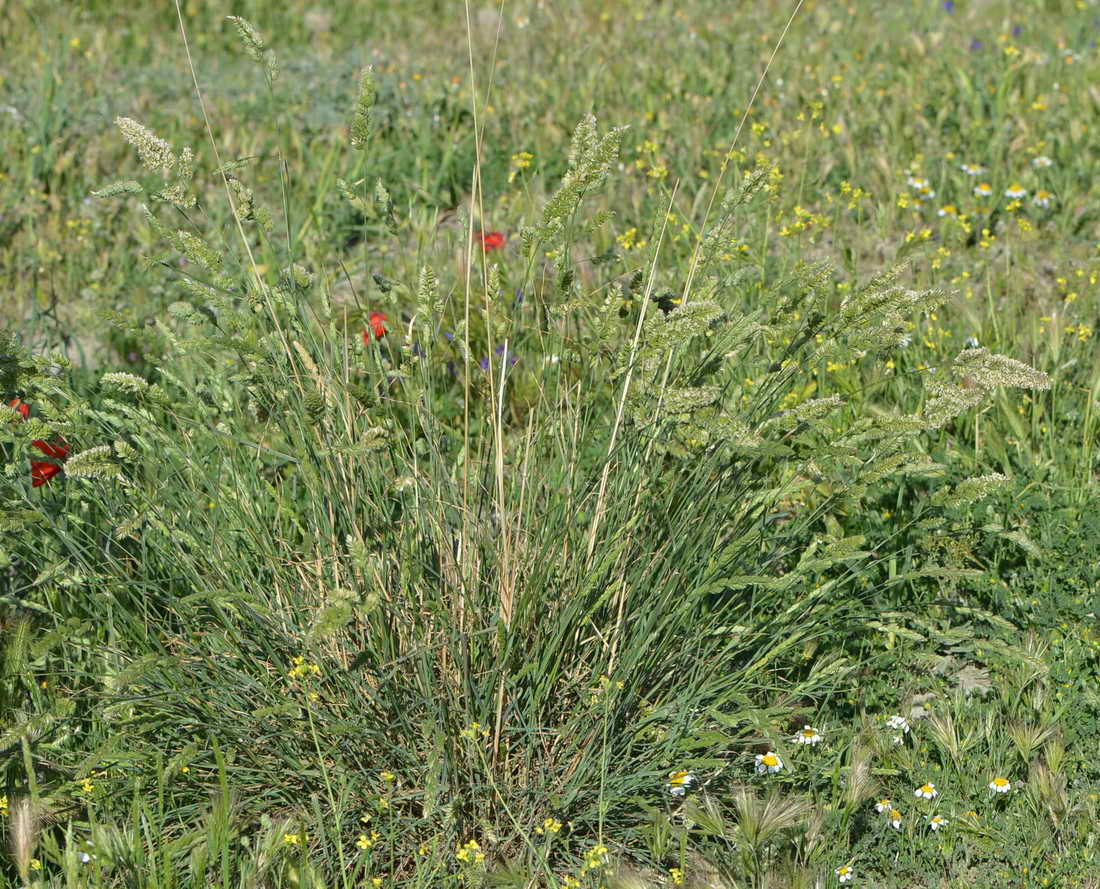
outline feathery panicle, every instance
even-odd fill
[[[875,780],[872,774],[873,755],[869,749],[855,742],[851,750],[849,771],[847,781],[844,788],[844,800],[850,811],[856,811],[875,794]]]
[[[345,180],[341,178],[336,180],[336,185],[337,189],[345,200],[355,209],[365,216],[369,216],[371,211],[370,205],[359,195],[352,190],[354,186],[362,185],[363,180],[359,180],[354,183],[350,184]]]
[[[177,156],[167,141],[158,137],[146,127],[130,118],[118,116],[116,123],[125,140],[137,149],[142,164],[150,171],[173,181],[151,195],[184,210],[194,207],[197,201],[188,186],[194,175],[194,152],[187,147]],[[93,192],[93,196],[101,198],[144,192],[142,185],[134,180],[125,180]]]
[[[226,16],[227,20],[234,24],[247,54],[252,60],[265,66],[265,71],[269,84],[274,82],[278,75],[278,65],[274,52],[268,48],[258,30],[248,21],[242,17],[236,16]]]
[[[180,168],[180,161],[172,150],[168,142],[158,137],[150,130],[133,119],[120,116],[115,121],[125,141],[137,150],[142,164],[151,172],[160,173],[167,178],[177,173]]]
[[[240,220],[254,221],[261,227],[266,234],[270,235],[273,228],[273,222],[270,212],[264,207],[256,203],[254,192],[235,177],[229,176],[227,181],[236,201],[236,209]]]
[[[236,16],[227,16],[227,20],[235,25],[248,54],[253,61],[261,62],[266,46],[259,32],[252,24],[242,17]]]
[[[381,179],[377,179],[374,194],[375,208],[383,220],[390,234],[397,234],[397,225],[392,198],[389,192],[385,187]]]
[[[27,883],[33,850],[37,842],[41,821],[41,814],[39,808],[29,796],[23,796],[10,803],[9,838],[13,857],[22,880]]]
[[[438,279],[433,269],[426,265],[421,268],[419,275],[416,294],[417,308],[418,314],[436,320],[442,316],[444,309],[444,304],[440,297]]]
[[[144,393],[149,387],[149,383],[139,376],[125,372],[108,372],[101,377],[101,385],[114,388],[126,393],[136,395]]]
[[[765,429],[774,426],[782,428],[792,428],[797,425],[824,417],[845,403],[838,394],[824,398],[816,399],[809,399],[800,403],[791,409],[781,411],[778,415],[766,421],[763,425]]]
[[[106,186],[100,189],[90,192],[92,196],[98,198],[106,198],[124,195],[142,193],[143,189],[140,183],[134,180],[124,180]]]
[[[289,287],[300,290],[310,290],[314,285],[316,280],[316,276],[304,266],[298,263],[293,263],[283,268],[280,273],[280,279]]]
[[[1041,390],[1048,390],[1051,386],[1051,381],[1046,373],[1036,370],[1021,362],[1003,355],[993,354],[983,347],[964,349],[955,359],[952,367],[953,375],[967,379],[987,392],[992,392],[996,387],[1003,386]]]
[[[544,207],[541,234],[544,239],[550,240],[564,229],[566,220],[571,216],[582,196],[596,189],[606,180],[613,162],[618,156],[620,142],[626,131],[625,127],[614,128],[601,138],[597,135],[596,118],[589,114],[577,127],[574,133],[569,156],[569,169],[557,191]]]
[[[194,194],[190,193],[183,183],[176,183],[167,187],[156,193],[156,196],[169,203],[181,209],[190,209],[196,205],[197,199]]]
[[[1000,473],[991,473],[986,475],[966,479],[951,487],[942,489],[933,495],[932,502],[936,504],[951,507],[964,506],[986,498],[1004,489],[1011,479]]]
[[[366,66],[360,75],[359,90],[350,127],[350,143],[353,148],[361,150],[365,148],[373,131],[373,109],[377,93],[372,66]]]
[[[740,787],[734,792],[733,800],[741,833],[749,844],[756,849],[760,849],[779,831],[796,826],[813,808],[806,799],[794,796],[786,796],[774,790],[761,799],[749,787]]]
[[[1040,390],[1049,389],[1051,384],[1048,375],[1006,356],[992,354],[983,347],[963,350],[949,367],[932,377],[928,384],[929,397],[924,409],[924,418],[928,428],[939,428],[955,417],[980,404],[999,386],[1007,386]]]
[[[100,445],[81,452],[69,458],[65,465],[65,474],[71,478],[83,477],[101,479],[119,477],[119,467],[114,463],[112,450],[110,445]]]

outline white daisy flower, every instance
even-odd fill
[[[941,816],[935,815],[928,819],[930,827],[934,831],[936,831],[942,827],[946,827],[949,823],[949,821]]]
[[[889,820],[890,826],[897,831],[900,831],[902,820],[902,813],[896,809],[892,809],[888,816]]]
[[[933,783],[929,782],[917,788],[914,792],[914,796],[928,800],[934,799],[939,795]]]
[[[670,795],[679,797],[683,797],[686,791],[695,781],[694,775],[689,770],[680,770],[670,773],[668,783]]]
[[[852,868],[846,865],[835,869],[835,873],[837,876],[840,883],[846,883],[852,881],[854,874]]]
[[[989,789],[996,793],[1008,793],[1011,789],[1011,784],[1009,780],[1003,777],[995,777],[989,784]]]
[[[783,765],[781,758],[774,752],[768,752],[767,754],[756,754],[756,770],[758,774],[776,773],[782,769]]]
[[[987,197],[993,194],[992,187],[985,182],[974,187],[973,194],[980,197]]]
[[[792,743],[811,745],[817,745],[822,739],[821,734],[815,729],[806,724],[803,729],[792,739]]]
[[[1031,161],[1032,165],[1037,168],[1046,168],[1053,165],[1053,160],[1044,155],[1039,155]]]
[[[894,745],[901,745],[904,743],[904,739],[902,735],[895,735],[892,740]]]
[[[948,204],[937,210],[937,215],[941,217],[948,216],[957,216],[957,208],[952,204]]]
[[[907,720],[903,717],[899,715],[893,715],[887,720],[886,725],[890,728],[901,731],[904,734],[908,734],[910,730],[910,726]],[[906,345],[910,343],[912,338],[907,335],[903,338],[907,340]]]
[[[1049,191],[1043,190],[1038,190],[1035,195],[1032,202],[1035,205],[1042,208],[1047,208],[1050,206],[1053,196]]]
[[[892,808],[891,800],[887,798],[884,798],[877,801],[875,808],[877,813],[881,814],[889,812]]]
[[[976,176],[981,174],[986,169],[979,165],[973,164],[963,164],[959,167],[964,173],[970,176]]]
[[[918,190],[927,189],[929,186],[929,181],[923,178],[911,176],[909,176],[906,183],[911,187]]]
[[[1012,198],[1021,198],[1027,196],[1027,190],[1018,184],[1014,184],[1005,190],[1005,196]]]

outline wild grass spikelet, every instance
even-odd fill
[[[556,193],[549,199],[544,207],[540,234],[543,240],[552,241],[563,231],[567,220],[575,210],[582,196],[595,190],[606,180],[613,162],[618,156],[619,146],[626,131],[625,127],[614,128],[600,138],[598,134],[595,115],[587,115],[577,126],[574,132],[569,153],[569,168]]]
[[[265,67],[265,75],[270,85],[278,78],[278,64],[274,52],[267,47],[258,29],[247,20],[239,16],[226,16],[227,20],[233,23],[237,30],[246,52],[251,59]]]
[[[377,90],[372,66],[368,66],[360,73],[359,89],[353,113],[353,117],[350,127],[350,143],[353,148],[360,150],[364,149],[373,132],[373,109],[376,99]]]
[[[28,795],[11,800],[9,822],[9,838],[12,854],[21,878],[26,882],[31,867],[32,853],[38,841],[41,822],[41,810]]]
[[[188,165],[181,162],[167,141],[159,138],[149,129],[131,118],[119,116],[115,121],[125,141],[137,150],[142,163],[150,172],[159,173],[167,177],[188,169]]]
[[[113,459],[112,449],[110,445],[99,445],[83,451],[70,457],[65,464],[65,474],[71,478],[77,478],[81,477],[102,479],[119,476],[120,472]]]

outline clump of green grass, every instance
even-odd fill
[[[867,207],[871,190],[808,173],[812,134],[830,139],[825,103],[806,99],[787,142],[759,118],[794,108],[765,100],[739,143],[719,127],[718,148],[672,140],[664,80],[643,96],[662,135],[600,125],[566,100],[574,136],[495,159],[500,110],[445,87],[408,100],[380,64],[377,74],[349,77],[353,155],[333,140],[313,154],[286,128],[246,137],[213,129],[211,145],[264,146],[280,167],[231,154],[203,160],[198,133],[122,124],[146,170],[101,192],[100,207],[140,195],[144,229],[120,248],[131,268],[145,243],[148,318],[87,295],[107,316],[116,345],[141,350],[127,370],[96,374],[6,337],[0,389],[34,409],[5,416],[6,603],[12,611],[10,722],[3,763],[18,879],[178,884],[637,885],[805,886],[843,867],[888,880],[999,874],[998,844],[1033,839],[1006,866],[1037,868],[1051,849],[1085,848],[1048,878],[1088,874],[1091,772],[1057,740],[1050,683],[1013,673],[1050,657],[1040,645],[1021,652],[1005,642],[1014,626],[980,606],[973,564],[984,540],[1025,549],[1031,541],[998,512],[1011,465],[1002,419],[979,426],[975,412],[1012,416],[1004,385],[1047,391],[1048,376],[976,344],[947,352],[942,267],[975,226],[955,213],[958,243],[894,268],[865,232],[910,250],[935,241],[928,226],[904,232],[914,195]],[[935,777],[947,825],[933,832],[914,801],[897,833],[872,812],[876,793],[899,796]],[[966,769],[971,751],[996,778],[1014,750],[1012,784],[1027,783],[998,819],[970,825],[989,777]],[[277,64],[261,32],[240,18],[230,24],[263,74],[270,109],[279,110]],[[49,456],[34,442],[66,447],[65,474],[32,489],[26,457]],[[914,732],[895,747],[874,723],[881,702],[907,715]],[[990,701],[964,697],[983,683],[988,648],[1011,677]],[[889,667],[915,676],[906,696],[866,678]],[[428,175],[463,158],[472,166],[464,183]],[[957,668],[970,678],[958,697],[946,693],[941,672]],[[448,187],[464,192],[451,223],[441,219]],[[502,108],[513,110],[530,81],[501,91]],[[807,725],[826,726],[820,745],[796,743]],[[628,19],[607,19],[609,34],[629,35]],[[997,250],[994,223],[975,250]],[[465,146],[443,150],[440,124]],[[403,149],[412,126],[423,153]],[[887,492],[895,520],[879,521]]]

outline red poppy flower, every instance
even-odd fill
[[[28,420],[30,410],[29,406],[18,399],[14,399],[9,402],[9,406],[17,410],[21,415],[24,420]]]
[[[32,487],[37,487],[49,481],[62,471],[62,466],[44,461],[37,461],[31,460]],[[57,445],[41,440],[35,440],[31,443],[47,456],[55,459],[62,460],[67,456],[70,450],[69,446],[63,442]]]
[[[62,467],[52,462],[31,460],[32,487],[39,487],[61,473]],[[32,445],[42,452],[45,456],[59,460],[65,460],[71,448],[63,441],[56,445],[43,440],[33,440]],[[15,398],[8,404],[19,412],[25,421],[29,418],[30,409],[28,405]]]
[[[487,233],[483,232],[480,235],[484,251],[488,251],[501,248],[504,246],[506,240],[505,235],[500,232],[491,232]]]
[[[363,334],[364,343],[369,345],[370,341],[370,335],[372,332],[376,340],[385,336],[386,332],[384,322],[388,320],[387,316],[380,312],[375,311],[370,314],[369,318],[370,330],[365,330]]]

